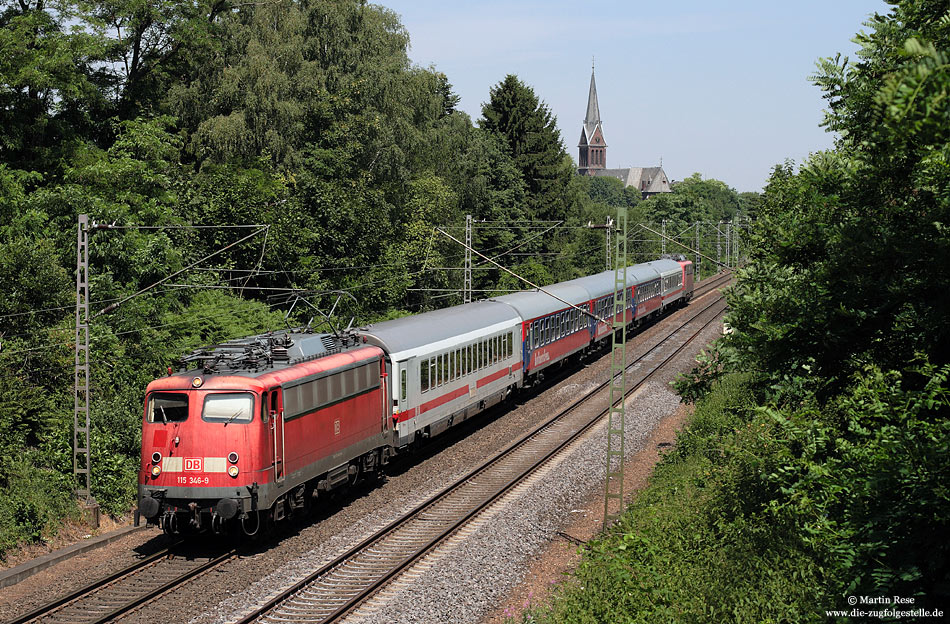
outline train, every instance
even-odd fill
[[[622,313],[614,310],[615,276],[613,270],[529,291],[523,291],[334,333],[282,330],[205,347],[183,357],[181,370],[150,382],[145,393],[136,521],[156,525],[169,534],[238,531],[252,537],[288,516],[307,511],[321,498],[364,479],[380,478],[390,460],[541,381],[546,372],[602,347],[612,334],[614,321],[635,327],[689,301],[694,289],[693,263],[678,255],[627,267],[625,288],[626,306]]]

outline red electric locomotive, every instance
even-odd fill
[[[168,533],[196,531],[208,527],[219,533],[236,520],[248,535],[256,534],[263,524],[309,506],[314,495],[357,481],[363,473],[375,473],[388,461],[393,442],[393,425],[388,413],[387,365],[382,349],[360,343],[355,337],[279,332],[201,349],[184,360],[199,366],[152,382],[147,388],[143,423],[141,467],[139,477],[139,510],[149,523],[158,524]]]

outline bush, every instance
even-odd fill
[[[73,494],[74,486],[72,479],[49,467],[38,452],[29,450],[18,455],[0,457],[0,472],[3,476],[0,486],[0,558],[4,558],[7,551],[21,543],[40,541],[54,535],[63,518],[78,518],[78,511]]]

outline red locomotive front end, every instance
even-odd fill
[[[356,481],[364,474],[377,472],[388,460],[393,442],[392,424],[387,416],[386,361],[380,348],[362,345],[354,338],[286,332],[208,347],[185,359],[201,367],[151,382],[146,390],[139,483],[139,512],[149,523],[161,526],[167,533],[186,533],[209,528],[218,533],[237,522],[246,534],[255,535],[263,524],[310,506],[313,496]]]
[[[142,439],[142,459],[139,476],[141,514],[149,520],[159,520],[168,532],[178,532],[187,528],[179,522],[187,517],[189,527],[201,528],[205,521],[223,522],[256,509],[257,490],[267,479],[267,467],[274,461],[268,452],[270,433],[262,400],[262,385],[252,378],[182,373],[152,382],[147,388]]]

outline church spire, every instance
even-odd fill
[[[583,122],[588,129],[588,135],[592,136],[594,128],[601,123],[598,98],[597,93],[595,79],[593,61],[592,64],[592,71],[590,83],[589,94],[586,116]]]
[[[606,165],[606,144],[603,134],[602,123],[600,117],[599,104],[595,80],[593,60],[587,109],[578,146],[579,150],[578,157],[578,173],[582,175],[594,175],[596,170],[604,169]]]

